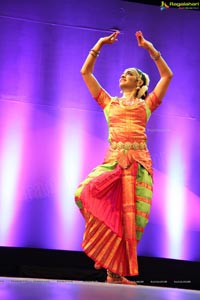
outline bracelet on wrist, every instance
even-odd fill
[[[90,53],[94,58],[97,58],[97,56],[98,55],[94,54],[91,50]]]
[[[100,52],[101,51],[97,51],[93,49],[91,49],[90,52],[91,55],[96,58],[97,57],[99,56]]]
[[[159,50],[155,56],[150,55],[153,60],[156,61],[161,57],[161,52],[160,54]]]

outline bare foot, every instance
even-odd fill
[[[131,281],[122,276],[120,276],[116,278],[110,277],[112,276],[107,275],[107,283],[120,284],[132,285],[136,285],[138,284],[134,281]]]

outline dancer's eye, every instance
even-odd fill
[[[127,71],[126,74],[127,75],[133,76],[134,75],[132,71]]]

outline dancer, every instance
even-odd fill
[[[146,125],[152,113],[160,104],[170,84],[173,74],[166,62],[151,42],[145,39],[141,31],[135,33],[138,46],[145,49],[156,66],[160,79],[152,91],[148,94],[149,76],[138,68],[129,68],[124,71],[119,80],[119,86],[122,93],[122,97],[113,97],[102,87],[93,74],[94,66],[102,48],[106,44],[112,45],[118,40],[119,32],[117,31],[108,36],[100,38],[90,51],[82,67],[81,72],[84,81],[92,96],[103,109],[108,125],[108,133],[109,147],[102,164],[93,169],[86,179],[81,182],[75,193],[75,200],[85,220],[85,229],[82,246],[86,254],[93,260],[95,269],[105,268],[107,272],[107,282],[121,284],[137,284],[125,277],[138,275],[137,246],[148,222],[151,204],[153,185],[153,170],[151,157],[147,145]]]

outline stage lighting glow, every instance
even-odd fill
[[[17,205],[18,205],[17,200],[19,195],[18,190],[19,179],[21,163],[23,138],[22,123],[20,123],[20,116],[18,119],[16,115],[16,119],[12,119],[12,122],[7,123],[7,128],[5,128],[5,134],[4,136],[1,157],[1,162],[0,185],[0,209],[1,213],[0,224],[0,240],[1,244],[9,244],[9,239],[11,231],[13,228],[13,223]]]
[[[180,146],[178,141],[178,137],[176,137],[176,141],[172,142],[171,146],[171,150],[169,153],[168,178],[167,182],[166,201],[166,218],[167,236],[166,240],[167,242],[165,248],[167,252],[166,257],[176,258],[179,259],[183,257],[183,243],[184,226],[185,210],[184,179],[184,167],[183,150]]]
[[[89,50],[95,41],[110,28],[119,21],[119,14],[111,13],[115,5],[115,11],[120,11],[121,3],[117,7],[112,0],[103,19],[94,20],[87,18],[82,6],[76,6],[75,15],[81,17],[76,19],[71,5],[67,11],[61,6],[43,8],[43,1],[30,1],[30,5],[22,5],[24,1],[9,1],[2,1],[5,14],[1,16],[0,71],[0,247],[31,247],[80,251],[85,225],[84,219],[75,203],[74,194],[77,187],[86,177],[92,169],[102,162],[107,146],[107,128],[105,119],[102,111],[93,100],[81,76],[80,71]],[[118,76],[130,63],[137,64],[151,76],[149,91],[154,87],[159,77],[154,64],[145,52],[140,49],[132,36],[132,28],[141,23],[142,16],[147,17],[142,27],[148,37],[156,42],[164,57],[174,72],[174,77],[161,106],[155,112],[150,120],[148,133],[150,150],[153,160],[155,183],[150,221],[145,231],[143,239],[139,245],[142,256],[157,256],[175,259],[200,260],[200,220],[199,216],[200,206],[200,191],[199,178],[200,164],[199,111],[198,90],[196,83],[198,77],[199,53],[193,42],[199,39],[199,16],[193,11],[169,11],[166,17],[152,6],[146,10],[134,5],[134,22],[132,17],[133,12],[128,10],[125,1],[123,5],[127,14],[125,30],[120,34],[119,41],[110,51],[106,46],[100,56],[94,71],[100,83],[113,97],[119,91]],[[158,29],[152,22],[152,17],[161,25]],[[180,55],[176,55],[179,45],[184,45]],[[98,1],[98,11],[104,11],[103,5]],[[181,29],[174,25],[178,19],[182,23]],[[165,46],[170,40],[170,48]],[[12,11],[9,5],[13,2]]]
[[[81,163],[83,159],[83,137],[81,133],[81,127],[83,124],[83,120],[77,120],[63,125],[61,129],[60,159],[60,168],[59,166],[60,173],[58,177],[59,181],[57,185],[58,191],[57,193],[59,198],[57,203],[59,214],[60,223],[59,226],[58,231],[60,234],[59,243],[62,243],[62,248],[74,250],[77,246],[77,235],[72,233],[74,229],[78,226],[77,221],[77,214],[80,214],[75,204],[74,197],[74,193],[77,186],[80,180]]]

